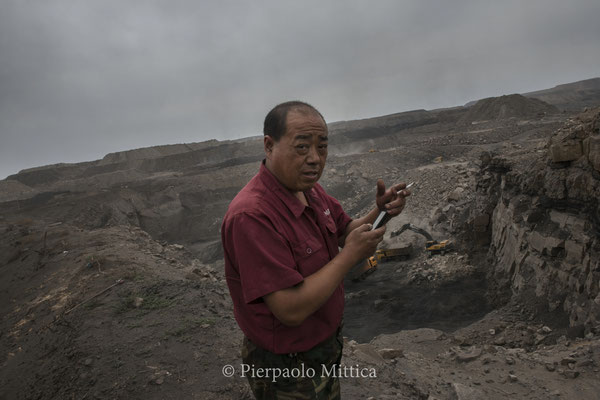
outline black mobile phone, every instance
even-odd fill
[[[373,224],[373,226],[372,230],[376,229],[386,224],[391,218],[390,214],[387,213],[387,211],[381,211]]]

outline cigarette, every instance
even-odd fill
[[[415,183],[416,182],[412,182],[408,184],[408,185],[404,188],[407,189],[414,185]],[[400,194],[401,191],[396,192],[399,194]],[[403,188],[402,190],[404,190]]]

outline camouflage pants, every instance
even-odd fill
[[[246,375],[254,395],[256,399],[325,399],[329,400],[340,399],[340,383],[335,374],[323,372],[325,367],[330,372],[340,364],[342,353],[343,341],[340,328],[336,333],[321,343],[306,352],[290,354],[274,354],[257,346],[244,337],[242,349],[242,357],[244,364],[252,368]],[[267,368],[272,373],[265,377],[264,373]],[[279,371],[276,380],[273,371]],[[261,378],[255,375],[264,375]],[[262,374],[254,373],[258,371]]]

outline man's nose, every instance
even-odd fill
[[[310,146],[309,149],[309,151],[307,155],[306,162],[310,164],[315,163],[317,163],[319,160],[319,155],[318,151],[317,146]]]

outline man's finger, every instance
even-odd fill
[[[392,201],[388,203],[390,209],[395,208],[402,205],[406,203],[406,199],[402,194]]]
[[[404,203],[403,205],[396,207],[392,209],[388,210],[388,213],[393,217],[394,217],[400,214],[403,210],[405,206]]]
[[[401,190],[406,188],[406,183],[400,183],[393,186],[392,189],[394,192],[395,193],[399,192]]]
[[[397,198],[386,204],[386,209],[388,212],[398,207],[403,206],[406,202],[405,197],[401,192],[397,197]]]
[[[403,190],[396,192],[398,198],[397,198],[391,202],[389,203],[391,203],[394,201],[398,201],[399,199],[403,199],[411,195],[411,191],[408,189],[403,189]]]
[[[383,236],[386,230],[386,225],[384,225],[372,231],[374,235],[379,235]]]
[[[378,179],[376,183],[377,187],[377,196],[382,196],[384,195],[386,190],[384,182],[382,179]]]

